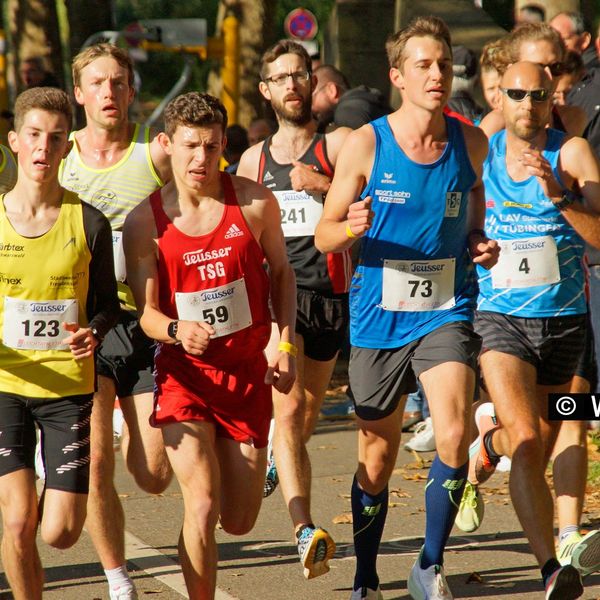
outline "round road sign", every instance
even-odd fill
[[[284,23],[284,28],[287,34],[291,37],[300,40],[310,40],[314,39],[318,31],[318,24],[315,15],[307,9],[302,8],[298,8],[291,11],[287,16]]]

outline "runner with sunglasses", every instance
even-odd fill
[[[534,62],[520,62],[509,67],[502,79],[502,111],[506,128],[492,136],[483,176],[486,193],[486,232],[499,240],[501,247],[500,261],[490,272],[478,268],[480,291],[474,328],[484,339],[480,363],[485,384],[493,402],[501,427],[490,416],[480,420],[480,443],[468,479],[480,483],[488,479],[502,454],[512,458],[509,488],[515,509],[541,570],[548,600],[578,598],[583,592],[580,574],[572,565],[561,566],[556,557],[553,530],[553,502],[544,473],[561,423],[547,420],[548,394],[568,392],[583,348],[587,323],[587,307],[584,291],[583,240],[596,245],[600,242],[597,223],[600,212],[598,189],[600,170],[597,159],[587,141],[546,127],[552,106],[552,83],[546,69]]]
[[[552,79],[552,92],[554,92],[559,76],[563,74],[565,68],[563,62],[566,52],[563,40],[557,32],[546,23],[524,23],[510,33],[505,39],[505,47],[511,62],[515,63],[519,61],[526,60],[536,63],[545,68]],[[554,128],[566,131],[572,135],[582,135],[586,122],[585,113],[580,108],[572,106],[554,106],[548,123]],[[480,126],[489,137],[504,128],[504,122],[501,111],[492,111],[482,121]]]
[[[595,531],[583,537],[579,532],[585,492],[587,469],[586,423],[577,421],[566,421],[561,424],[554,448],[553,461],[553,471],[559,532],[558,539],[560,564],[574,564],[583,575],[597,570],[600,566],[600,554],[597,550],[600,543],[600,535]],[[564,44],[559,34],[547,24],[523,24],[507,36],[504,45],[512,62],[517,62],[522,59],[527,59],[543,67],[547,75],[552,78],[551,91],[555,89],[556,76],[563,72]],[[592,334],[589,324],[586,333],[586,345],[574,372],[570,390],[574,393],[588,393],[596,378]],[[548,116],[547,125],[572,135],[580,135],[585,121],[585,116],[579,108],[571,106],[553,106]],[[459,523],[476,524],[470,531],[480,526],[483,513],[483,500],[477,488],[477,480],[471,476],[461,503]],[[494,111],[484,119],[481,126],[490,137],[504,127],[504,117],[502,111]]]

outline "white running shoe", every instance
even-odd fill
[[[363,587],[353,591],[351,595],[350,600],[383,600],[383,596],[379,587],[375,590],[367,587]]]
[[[422,549],[410,573],[408,581],[408,591],[414,600],[453,600],[453,596],[447,583],[442,565],[433,565],[426,569],[420,568],[420,561],[423,550]]]
[[[130,586],[126,586],[128,587],[109,588],[110,600],[138,600],[139,598],[135,588]]]
[[[410,451],[423,452],[428,452],[435,451],[436,447],[432,420],[431,417],[427,417],[423,422],[419,423],[416,427],[414,436],[405,444],[404,448]]]

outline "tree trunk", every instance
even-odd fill
[[[72,57],[78,53],[89,36],[100,31],[109,30],[114,29],[112,6],[112,0],[64,0],[67,8],[68,19],[70,26],[70,48]]]
[[[246,128],[254,118],[272,115],[258,89],[258,85],[260,78],[260,59],[265,50],[275,42],[274,35],[277,0],[228,0],[221,5],[218,18],[217,29],[217,36],[220,29],[220,25],[228,9],[239,19],[240,33],[240,98],[238,116],[238,122]],[[212,76],[209,80],[209,87],[212,94],[219,95],[220,91],[220,83],[217,77]]]
[[[56,4],[53,0],[29,0],[25,2],[18,0],[8,0],[8,10],[9,28],[12,45],[12,59],[11,64],[17,89],[21,91],[22,85],[17,75],[18,67],[22,60],[35,56],[39,56],[43,58],[47,68],[55,75],[61,85],[64,85],[62,50],[60,40]]]

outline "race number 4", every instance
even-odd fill
[[[552,236],[541,236],[539,237],[510,240],[499,240],[500,250],[501,250],[498,262],[491,270],[493,288],[525,288],[556,283],[561,280],[556,241]]]

